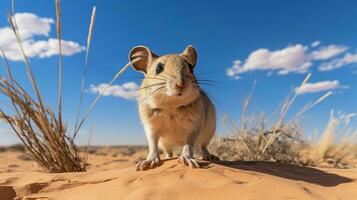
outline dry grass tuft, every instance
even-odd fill
[[[0,118],[9,124],[13,130],[20,139],[29,153],[33,160],[37,161],[44,171],[49,172],[80,172],[86,170],[86,163],[88,147],[84,149],[85,155],[81,158],[79,149],[74,142],[76,136],[90,113],[107,88],[131,65],[128,62],[113,78],[107,85],[103,92],[98,94],[80,120],[80,114],[85,82],[88,66],[88,57],[93,31],[96,12],[96,8],[93,7],[87,42],[84,71],[81,84],[80,95],[77,117],[72,137],[68,135],[67,125],[62,122],[62,50],[61,17],[60,0],[55,0],[57,21],[56,19],[59,53],[59,74],[58,97],[58,112],[57,114],[48,107],[44,107],[44,102],[23,47],[14,16],[14,0],[12,2],[12,15],[7,14],[9,23],[16,37],[25,63],[28,76],[34,90],[36,96],[36,100],[16,81],[12,75],[10,66],[6,57],[6,54],[0,46],[0,52],[4,60],[4,65],[7,72],[7,78],[0,76],[0,93],[6,96],[12,105],[7,105],[9,109],[0,108]]]
[[[27,57],[24,50],[14,15],[14,1],[12,1],[12,15],[7,14],[10,25],[17,40],[20,49],[22,53],[28,76],[37,98],[33,98],[13,77],[10,66],[6,58],[6,54],[0,46],[0,48],[4,63],[7,73],[7,77],[0,77],[0,93],[6,97],[12,105],[8,105],[8,109],[0,108],[0,118],[7,122],[22,142],[32,159],[38,162],[45,172],[53,172],[57,173],[64,172],[81,172],[87,169],[79,154],[79,150],[74,141],[67,133],[67,125],[62,122],[62,65],[61,34],[60,1],[56,0],[57,30],[59,50],[59,71],[58,104],[58,112],[57,114],[48,107],[44,107],[44,102]],[[91,30],[92,32],[94,18],[92,16]]]
[[[6,114],[4,110],[0,108],[0,118],[4,120],[8,123],[25,146],[34,160],[38,162],[44,171],[49,172],[66,172],[85,171],[85,169],[82,165],[79,158],[78,151],[74,143],[65,135],[66,127],[61,126],[54,113],[48,108],[43,108],[24,90],[22,88],[14,79],[7,80],[3,78],[0,81],[0,92],[5,95],[11,100],[12,106],[15,111],[13,114]]]
[[[300,165],[323,166],[329,166],[341,168],[357,167],[357,143],[356,139],[357,131],[349,134],[346,128],[342,130],[346,136],[341,141],[336,141],[334,137],[338,133],[341,122],[347,125],[350,119],[355,114],[345,115],[340,113],[341,117],[337,118],[332,114],[323,134],[317,141],[311,141],[303,138],[303,131],[299,122],[302,115],[306,112],[319,104],[331,95],[333,92],[328,92],[322,96],[313,103],[307,105],[297,113],[293,119],[286,120],[286,114],[299,94],[295,91],[294,95],[286,100],[280,109],[278,118],[273,123],[269,122],[272,118],[268,118],[263,114],[253,114],[249,116],[247,114],[248,107],[250,103],[250,96],[244,101],[243,106],[241,121],[240,123],[234,122],[228,117],[224,118],[225,125],[229,133],[229,137],[216,137],[210,145],[210,149],[224,160],[245,160],[250,161],[259,160],[263,160],[288,163]],[[304,85],[309,81],[311,74],[308,74],[300,87]]]
[[[339,128],[345,120],[341,115],[335,116],[333,112],[331,112],[330,119],[324,131],[316,142],[311,142],[304,148],[300,150],[300,154],[301,162],[307,165],[320,166],[330,166],[340,168],[349,168],[357,166],[357,131],[351,132],[345,127],[342,132],[339,132]],[[340,141],[335,137],[338,135],[342,135]]]
[[[216,137],[210,145],[210,149],[222,159],[231,161],[238,160],[244,160],[248,161],[261,160],[272,161],[296,164],[299,164],[298,155],[299,157],[298,150],[304,143],[301,139],[302,131],[299,124],[295,122],[290,122],[289,124],[285,124],[278,129],[274,129],[274,127],[266,129],[263,115],[259,115],[261,116],[252,118],[258,120],[253,122],[254,127],[248,126],[244,128],[240,128],[237,124],[227,119],[225,119],[228,129],[229,127],[230,136],[226,137]]]

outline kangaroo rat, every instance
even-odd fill
[[[133,68],[145,74],[139,91],[138,104],[139,114],[145,130],[149,148],[149,153],[146,160],[141,161],[137,164],[136,169],[141,170],[152,168],[160,163],[159,148],[165,152],[167,157],[172,157],[172,146],[183,146],[182,152],[178,159],[179,162],[192,168],[199,168],[200,166],[193,157],[193,145],[199,145],[203,159],[208,160],[217,159],[219,158],[209,153],[207,146],[215,133],[216,123],[216,118],[215,109],[210,99],[200,87],[193,72],[197,59],[197,54],[195,48],[190,45],[180,54],[175,54],[158,56],[145,46],[138,46],[133,48],[129,54],[129,60]]]

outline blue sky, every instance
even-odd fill
[[[317,99],[328,91],[333,91],[333,95],[305,115],[302,121],[307,136],[315,129],[322,131],[328,120],[330,111],[334,110],[349,113],[357,112],[357,24],[357,1],[280,1],[276,0],[268,1],[140,1],[118,0],[76,1],[62,0],[62,27],[63,37],[68,43],[66,52],[69,56],[64,57],[64,117],[71,127],[74,123],[84,60],[84,52],[92,6],[97,6],[97,12],[89,60],[89,68],[85,98],[84,109],[88,107],[100,85],[109,81],[119,69],[127,63],[127,55],[131,48],[137,45],[146,45],[159,55],[180,52],[189,44],[193,44],[197,49],[199,56],[195,73],[199,78],[218,81],[213,85],[203,86],[214,99],[218,113],[218,134],[225,134],[221,118],[227,113],[234,119],[239,119],[241,112],[241,104],[245,96],[249,95],[256,80],[250,112],[258,112],[263,111],[268,115],[274,112],[286,97],[298,86],[308,73],[312,73],[310,85],[302,91],[289,113],[288,118],[292,116],[306,104]],[[130,69],[117,80],[109,95],[102,98],[88,119],[79,138],[79,143],[86,143],[89,127],[93,126],[93,144],[145,144],[145,138],[137,113],[135,100],[131,99],[135,86],[124,83],[132,82],[139,84],[142,75]],[[56,109],[58,57],[53,50],[57,49],[51,38],[56,39],[54,1],[36,1],[16,0],[16,11],[23,20],[22,25],[29,30],[23,33],[27,41],[31,64],[48,105]],[[16,49],[7,43],[5,30],[8,25],[5,14],[11,7],[10,0],[0,2],[0,45],[6,45],[15,75],[27,89],[31,89],[26,78],[24,64],[18,60]],[[17,143],[16,138],[8,133],[8,127],[2,123],[0,144]],[[356,120],[352,120],[350,126],[357,127]],[[4,69],[0,73],[4,75]]]

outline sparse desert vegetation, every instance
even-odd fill
[[[243,160],[248,161],[261,160],[311,166],[346,168],[354,168],[357,164],[357,155],[356,132],[352,133],[347,128],[343,130],[338,129],[342,119],[337,118],[331,114],[331,117],[323,133],[314,141],[310,139],[304,138],[303,132],[300,126],[297,122],[290,122],[290,124],[284,126],[284,129],[280,130],[275,133],[262,129],[262,127],[252,127],[243,129],[238,127],[235,123],[230,122],[231,134],[223,137],[219,136],[214,139],[210,146],[211,150],[217,154],[224,160]],[[341,135],[340,131],[346,131],[342,139],[338,139],[335,135]]]
[[[351,130],[348,126],[349,122],[354,114],[335,113],[331,111],[330,118],[324,130],[317,139],[313,140],[306,137],[300,123],[300,119],[304,113],[316,106],[327,98],[331,93],[329,92],[322,96],[312,104],[308,104],[292,119],[285,119],[286,114],[299,94],[295,91],[294,95],[286,100],[283,104],[282,108],[277,112],[279,115],[273,123],[266,118],[274,119],[274,116],[267,116],[263,113],[258,113],[247,114],[251,98],[249,95],[243,103],[243,113],[239,122],[234,121],[228,117],[223,118],[229,136],[219,136],[215,138],[210,147],[213,151],[223,159],[232,161],[237,160],[254,161],[258,160],[279,162],[300,165],[333,167],[342,168],[352,168],[357,166],[357,142],[356,138],[357,130]],[[303,82],[300,87],[307,83],[311,76],[310,73]]]
[[[62,119],[62,51],[61,17],[60,0],[55,0],[57,21],[56,20],[59,51],[59,73],[58,96],[58,108],[57,113],[46,105],[32,70],[30,63],[26,54],[22,40],[17,25],[15,16],[14,1],[12,1],[12,12],[7,14],[8,21],[19,46],[26,69],[27,74],[36,98],[32,97],[31,92],[26,91],[14,78],[10,64],[7,59],[6,52],[0,47],[1,53],[4,60],[4,66],[7,73],[7,77],[2,76],[0,82],[0,93],[6,97],[10,106],[5,108],[3,106],[0,110],[0,118],[9,125],[16,134],[26,149],[31,158],[37,162],[45,172],[80,172],[85,171],[86,167],[79,153],[78,148],[74,142],[75,137],[80,127],[76,127],[73,137],[68,134],[67,126]]]
[[[5,51],[0,47],[0,52],[4,61],[3,64],[8,76],[0,76],[0,92],[6,99],[8,103],[0,109],[0,119],[10,126],[12,130],[21,141],[29,156],[39,164],[43,171],[52,173],[71,172],[82,172],[86,171],[87,152],[89,145],[82,152],[75,143],[75,139],[83,125],[89,114],[103,94],[103,93],[98,94],[87,110],[81,115],[81,111],[88,67],[88,63],[89,51],[94,27],[94,23],[96,15],[96,7],[94,6],[92,12],[87,39],[87,43],[84,68],[81,82],[79,102],[73,134],[68,130],[68,126],[62,118],[62,81],[63,77],[62,70],[62,43],[61,20],[61,11],[60,0],[55,0],[56,20],[56,30],[58,41],[58,48],[59,62],[58,67],[59,71],[58,96],[58,108],[56,112],[46,104],[38,85],[27,55],[26,55],[23,42],[16,22],[14,1],[12,1],[12,12],[7,14],[7,18],[18,45],[21,52],[22,60],[26,67],[27,75],[32,87],[35,97],[33,97],[31,92],[26,90],[19,83],[13,75],[12,70]],[[104,89],[104,92],[129,66],[128,62],[113,78]]]

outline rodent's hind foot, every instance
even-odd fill
[[[203,158],[203,160],[210,161],[218,161],[221,159],[219,157],[212,154],[207,154],[209,155],[204,155]]]
[[[160,159],[156,158],[155,159],[143,160],[139,161],[136,165],[136,171],[142,171],[147,169],[151,169],[159,166],[160,162]]]
[[[191,168],[200,168],[200,166],[196,160],[197,159],[187,157],[182,155],[177,159],[177,162],[183,164],[183,165],[187,165]]]
[[[220,159],[219,157],[212,154],[211,154],[207,148],[206,144],[205,146],[202,146],[201,149],[201,155],[203,160],[210,161],[219,161]]]

